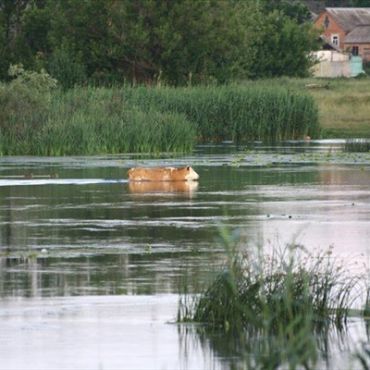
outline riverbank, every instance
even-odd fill
[[[333,79],[319,79],[315,78],[303,79],[284,79],[278,80],[280,85],[297,88],[300,91],[307,91],[314,99],[318,106],[319,114],[319,120],[322,138],[370,138],[370,78],[350,79],[343,78]]]
[[[370,88],[369,79],[298,79],[284,78],[243,82],[236,84],[217,86],[173,87],[124,86],[116,87],[98,87],[86,86],[63,90],[57,88],[57,82],[44,72],[39,73],[26,71],[21,67],[14,66],[13,80],[8,83],[0,83],[0,155],[81,155],[131,153],[189,152],[196,144],[203,143],[231,141],[237,144],[261,140],[268,143],[295,140],[326,138],[370,138]]]
[[[18,77],[7,84],[0,84],[0,104],[3,109],[0,113],[0,155],[83,155],[125,153],[189,152],[198,143],[231,141],[238,143],[254,141],[275,142],[287,140],[301,140],[308,136],[318,139],[320,131],[318,123],[317,107],[311,96],[307,93],[278,86],[269,86],[264,81],[220,86],[178,87],[94,87],[78,87],[65,91],[54,88],[52,82],[45,84],[50,76],[20,70]]]

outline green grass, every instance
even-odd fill
[[[275,249],[268,253],[248,249],[243,254],[233,251],[230,245],[230,237],[226,235],[229,254],[225,267],[203,293],[192,298],[182,297],[178,313],[178,321],[203,323],[198,332],[212,340],[216,331],[222,336],[238,337],[238,348],[247,368],[259,369],[292,368],[314,368],[318,357],[318,338],[327,334],[329,328],[334,326],[338,330],[345,328],[352,303],[359,295],[362,288],[362,277],[352,275],[332,257],[330,249],[313,255],[298,245],[290,245],[283,249]]]
[[[0,114],[0,155],[61,155],[119,153],[134,152],[147,153],[170,152],[189,152],[197,142],[221,142],[225,140],[232,140],[237,143],[254,140],[273,142],[288,139],[301,139],[305,136],[318,137],[317,110],[312,98],[307,95],[276,86],[272,87],[256,83],[246,86],[235,85],[215,87],[173,88],[166,87],[162,88],[137,87],[107,88],[79,87],[66,91],[38,89],[33,86],[27,86],[27,82],[14,80],[15,82],[0,85],[0,103],[2,107]]]
[[[302,139],[306,136],[318,137],[319,131],[317,112],[316,106],[313,100],[309,95],[276,86],[269,87],[264,83],[252,82],[247,85],[239,85],[181,88],[142,88],[125,90],[125,95],[129,101],[143,108],[154,107],[163,112],[174,112],[183,114],[196,125],[198,141],[203,142],[220,142],[226,140],[231,140],[237,143],[255,140],[274,142],[289,139]]]
[[[277,142],[282,140],[327,137],[370,137],[370,79],[295,79],[283,78],[272,80],[249,81],[239,84],[220,86],[203,86],[182,88],[164,87],[122,87],[108,88],[78,87],[65,91],[55,90],[56,82],[45,73],[25,71],[22,66],[13,66],[12,81],[7,84],[0,83],[0,155],[18,154],[49,155],[93,154],[136,152],[147,153],[170,152],[189,152],[196,143],[231,140],[237,144],[257,140],[268,142]]]
[[[126,103],[121,92],[117,93],[115,89],[77,88],[66,92],[56,91],[52,93],[48,107],[43,109],[40,116],[40,106],[26,110],[8,108],[10,112],[6,121],[2,123],[0,139],[0,151],[2,155],[19,154],[44,155],[59,155],[136,152],[145,153],[168,152],[189,152],[194,144],[195,128],[183,115],[170,112],[162,112],[153,109],[143,110],[134,105]]]
[[[309,93],[313,98],[318,106],[320,127],[322,128],[321,135],[322,138],[370,138],[370,77],[364,78],[355,78],[319,79],[315,78],[307,79],[293,79],[283,78],[268,83],[275,84],[299,91]]]

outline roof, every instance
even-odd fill
[[[310,11],[310,16],[312,21],[314,21],[318,18],[318,14],[312,11]]]
[[[358,26],[346,35],[344,42],[347,43],[370,43],[370,24],[366,25],[364,25]]]
[[[346,32],[353,30],[356,26],[361,25],[370,25],[370,8],[332,8],[328,7],[330,8],[325,8],[325,11],[335,19],[344,30]]]

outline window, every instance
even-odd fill
[[[359,54],[359,47],[357,46],[352,46],[352,55],[354,56],[358,56]]]
[[[332,35],[332,44],[338,46],[339,46],[339,36],[337,35]]]

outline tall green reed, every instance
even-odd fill
[[[226,249],[228,256],[226,265],[204,292],[191,298],[181,298],[177,320],[203,323],[199,330],[202,336],[212,341],[217,332],[227,337],[237,338],[239,352],[247,368],[273,369],[283,366],[290,368],[314,368],[318,357],[318,338],[325,335],[331,326],[341,330],[345,325],[353,302],[361,293],[362,276],[352,275],[331,255],[331,249],[313,254],[295,243],[282,248],[274,248],[264,254],[261,249],[248,249],[242,253],[233,246],[230,238],[226,234]]]
[[[0,149],[3,154],[69,155],[80,154],[137,152],[153,153],[158,152],[185,152],[190,151],[194,143],[195,131],[194,127],[183,115],[170,112],[163,112],[150,108],[145,111],[134,105],[126,103],[122,95],[114,89],[96,88],[77,88],[64,92],[60,91],[54,92],[49,103],[41,118],[37,109],[24,112],[14,117],[16,121],[24,123],[21,130],[14,131],[15,125],[7,124],[8,129],[0,131]],[[31,124],[34,120],[38,122],[37,127]],[[22,134],[17,135],[18,131]]]
[[[78,87],[65,91],[40,89],[26,81],[17,79],[14,83],[0,85],[0,99],[3,109],[0,115],[0,154],[61,155],[136,152],[145,152],[150,153],[163,151],[182,152],[190,151],[196,142],[232,140],[236,143],[253,140],[275,141],[302,138],[307,135],[313,137],[318,136],[317,109],[311,97],[298,92],[292,92],[284,88],[256,83],[241,85],[177,88],[164,87],[151,88],[142,86],[137,88],[129,87],[111,88]],[[37,76],[43,82],[44,76]]]
[[[161,111],[168,111],[182,113],[191,121],[196,124],[198,139],[202,141],[215,141],[232,140],[236,142],[255,140],[261,140],[271,142],[290,139],[299,139],[306,136],[317,137],[319,133],[318,116],[317,108],[313,100],[309,95],[276,86],[269,87],[264,84],[252,83],[248,85],[239,85],[181,88],[148,88],[124,89],[126,100],[146,109],[153,106]]]

